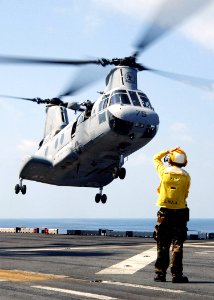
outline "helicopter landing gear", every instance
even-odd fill
[[[123,168],[115,168],[113,171],[113,175],[114,179],[118,178],[118,177],[122,180],[125,178],[126,174],[126,169],[122,167]]]
[[[115,167],[113,171],[113,176],[115,179],[119,177],[122,181],[125,178],[126,174],[126,169],[123,167],[122,166],[124,163],[124,157],[121,153],[118,167]]]
[[[97,193],[95,197],[95,202],[98,203],[101,201],[104,205],[105,204],[107,200],[107,195],[106,194],[102,194],[103,187],[100,188],[100,193]]]
[[[23,195],[26,194],[27,189],[26,185],[22,185],[22,180],[24,179],[20,179],[20,184],[16,184],[15,187],[15,193],[18,194],[21,190],[21,192]]]
[[[119,170],[119,174],[118,175],[121,180],[123,180],[125,178],[126,174],[126,169],[124,168],[120,168]]]

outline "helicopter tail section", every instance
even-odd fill
[[[67,112],[65,107],[61,106],[53,105],[47,105],[46,112],[46,120],[44,134],[44,142],[48,141],[48,140],[54,136],[65,127],[69,123],[68,118]]]
[[[42,158],[37,156],[28,156],[24,162],[21,168],[20,173],[20,178],[30,180],[42,182],[45,181],[46,176],[49,171],[50,173],[50,169],[52,169],[52,162],[47,159]]]

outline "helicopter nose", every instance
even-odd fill
[[[139,107],[130,106],[112,105],[109,109],[110,113],[116,117],[116,118],[129,122],[136,124],[143,125],[159,125],[159,118],[157,113],[153,110],[149,108]]]

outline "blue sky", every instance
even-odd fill
[[[109,197],[106,205],[96,204],[93,199],[98,189],[70,187],[58,187],[27,181],[27,195],[15,195],[14,187],[18,180],[19,168],[25,155],[34,153],[43,135],[45,116],[45,107],[23,101],[4,99],[0,99],[1,120],[1,147],[0,151],[1,169],[1,218],[62,218],[97,217],[120,218],[151,218],[156,216],[156,190],[159,180],[152,163],[152,157],[157,151],[179,145],[187,152],[189,164],[186,168],[193,180],[188,200],[191,211],[191,217],[214,218],[213,197],[214,143],[213,139],[214,125],[214,89],[209,91],[196,88],[142,71],[138,76],[138,87],[146,93],[160,118],[159,132],[151,143],[128,158],[125,164],[127,175],[124,181],[117,179],[103,190]],[[70,58],[74,59],[103,57],[108,58],[128,56],[133,53],[136,40],[147,28],[149,20],[162,1],[148,0],[120,1],[108,0],[44,0],[30,1],[0,0],[0,54],[5,55],[45,57],[46,58]],[[139,62],[151,67],[163,70],[212,79],[214,83],[214,1],[146,50],[139,58]],[[76,67],[1,65],[0,72],[0,94],[4,94],[27,97],[53,97],[59,94],[72,80],[78,70]],[[90,99],[94,101],[98,96],[97,91],[104,89],[104,79],[79,92],[72,100],[79,101]]]

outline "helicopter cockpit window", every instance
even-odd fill
[[[135,106],[141,106],[141,104],[136,93],[137,92],[131,91],[129,91],[129,94],[134,105]]]
[[[113,91],[110,101],[110,105],[118,104],[131,105],[130,101],[126,92],[127,91],[122,90],[118,90],[114,92]]]
[[[142,103],[144,107],[152,109],[152,107],[149,100],[145,94],[144,93],[138,92],[138,94]]]
[[[106,108],[108,103],[109,95],[104,95],[102,98],[101,102],[99,104],[99,111],[100,111]]]

